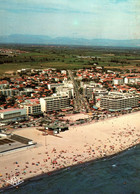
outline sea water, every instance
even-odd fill
[[[47,175],[46,176],[34,181],[26,182],[17,189],[15,188],[9,190],[4,192],[8,194],[63,194],[140,194],[140,144],[119,154],[110,158],[100,159],[102,160],[95,161],[70,168],[64,169],[55,174]]]

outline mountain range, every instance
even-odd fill
[[[15,44],[31,44],[50,45],[74,45],[93,46],[104,46],[123,47],[139,47],[140,49],[140,39],[122,40],[104,39],[94,39],[78,38],[60,37],[53,38],[48,36],[38,35],[30,35],[12,34],[14,35],[0,36],[0,43]]]

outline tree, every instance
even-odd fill
[[[12,96],[9,101],[8,104],[8,105],[12,105],[12,107],[15,103],[16,98],[13,96]]]
[[[4,95],[0,95],[0,105],[6,102],[6,96]]]
[[[80,94],[83,94],[83,88],[80,88],[79,91]]]

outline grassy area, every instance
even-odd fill
[[[23,68],[47,68],[52,67],[50,68],[65,69],[72,69],[87,68],[92,67],[95,63],[99,66],[120,68],[120,67],[125,68],[130,68],[134,67],[135,68],[140,66],[140,50],[136,49],[137,50],[131,49],[106,48],[94,47],[82,47],[54,46],[24,46],[26,45],[20,46],[16,46],[14,45],[14,49],[17,49],[26,51],[28,53],[23,53],[19,55],[15,55],[11,56],[11,55],[4,56],[0,55],[0,74],[4,74],[2,73],[9,71],[14,71]],[[11,45],[7,45],[4,47],[9,48],[13,48]]]

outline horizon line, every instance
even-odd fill
[[[0,37],[17,35],[24,36],[41,36],[48,37],[53,39],[58,38],[64,38],[79,39],[94,40],[109,40],[120,41],[135,40],[140,40],[140,38],[136,38],[132,39],[133,38],[127,39],[122,39],[110,38],[112,39],[108,38],[96,38],[92,37],[94,38],[79,37],[65,36],[53,36],[49,35],[37,34],[9,34],[7,35],[0,35]]]

